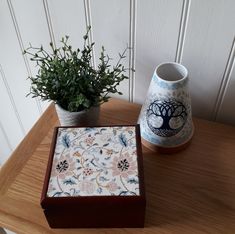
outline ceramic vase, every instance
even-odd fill
[[[61,125],[64,126],[96,126],[98,123],[100,108],[100,106],[92,107],[90,109],[81,111],[79,112],[71,112],[64,109],[60,106],[57,104],[55,104],[56,111]]]
[[[183,65],[176,63],[161,63],[155,70],[150,84],[145,102],[142,107],[138,122],[140,123],[142,141],[146,146],[154,150],[165,149],[176,149],[184,148],[193,136],[194,127],[192,120],[191,103],[188,85],[189,82],[187,69]]]

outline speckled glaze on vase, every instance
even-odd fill
[[[142,107],[138,122],[140,123],[142,139],[146,142],[157,147],[170,148],[178,147],[183,145],[190,141],[194,132],[194,128],[192,120],[191,103],[188,85],[188,71],[183,65],[176,63],[163,63],[158,66],[154,72],[149,88],[145,102]]]
[[[88,126],[93,126],[97,125],[99,119],[100,107],[101,106],[96,106],[89,108],[91,109],[81,111],[79,112],[71,112],[64,109],[60,106],[57,104],[55,104],[56,111],[60,122],[61,126],[85,126],[90,125]]]

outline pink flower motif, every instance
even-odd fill
[[[79,185],[79,189],[83,192],[87,194],[93,194],[95,190],[95,184],[91,181],[84,181],[86,180],[82,181],[81,182]]]
[[[75,165],[75,161],[74,163],[73,158],[69,157],[69,155],[64,156],[63,154],[59,159],[54,159],[52,167],[51,176],[52,177],[58,176],[61,179],[65,179],[66,176],[70,176],[73,175],[73,171],[76,169]]]
[[[91,136],[87,137],[84,141],[87,145],[91,145],[95,139],[95,137],[89,137]]]
[[[88,176],[93,174],[93,172],[92,168],[86,167],[88,168],[84,168],[83,173],[85,176]]]
[[[116,184],[114,181],[112,181],[108,183],[107,186],[110,192],[115,192],[118,188],[117,182]]]
[[[124,155],[123,153],[120,157],[114,157],[114,158],[112,162],[112,168],[111,166],[112,171],[112,175],[115,176],[119,175],[125,178],[126,178],[130,175],[136,174],[137,172],[137,161],[132,158],[127,151]]]
[[[111,156],[113,154],[113,150],[111,149],[107,149],[106,151],[105,149],[105,154],[109,156]]]

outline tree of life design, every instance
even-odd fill
[[[176,135],[184,126],[186,122],[187,117],[187,113],[186,108],[181,102],[174,99],[170,99],[168,100],[156,100],[150,104],[148,108],[146,113],[147,115],[147,123],[152,132],[157,135],[164,137],[170,137]]]

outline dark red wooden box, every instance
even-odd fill
[[[41,199],[41,204],[50,227],[55,228],[79,228],[110,227],[114,228],[131,227],[144,227],[146,197],[145,196],[143,172],[143,161],[142,156],[139,125],[123,125],[121,126],[83,127],[55,127],[54,134]]]

